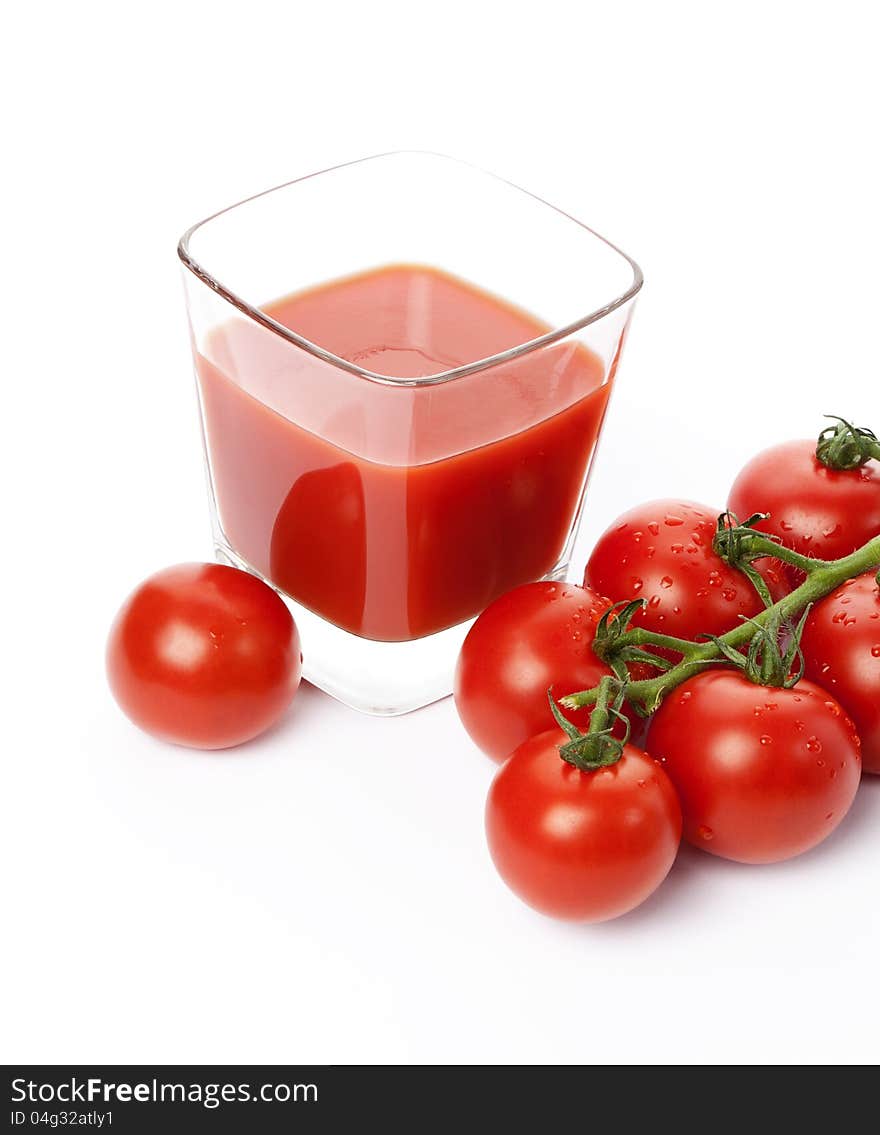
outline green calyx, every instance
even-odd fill
[[[757,531],[755,526],[769,518],[769,513],[755,513],[741,523],[732,512],[724,512],[718,518],[716,531],[713,541],[713,550],[726,564],[743,572],[755,587],[766,607],[772,607],[773,602],[765,581],[753,565],[754,560],[770,556],[791,565],[808,574],[824,562],[812,559],[784,546],[778,536]]]
[[[559,746],[559,753],[563,760],[582,771],[587,772],[612,765],[621,759],[630,734],[630,722],[620,710],[625,699],[625,683],[607,676],[600,683],[594,708],[591,714],[589,732],[583,733],[563,715],[550,688],[548,698],[553,717],[570,740]],[[614,723],[619,720],[624,723],[624,736],[620,739],[613,734]]]
[[[720,652],[722,659],[734,667],[753,683],[763,686],[790,689],[803,677],[805,665],[801,644],[803,629],[811,608],[808,604],[796,626],[787,618],[775,612],[763,626],[748,618],[743,621],[752,624],[754,632],[744,653],[715,636],[708,636]]]
[[[644,663],[661,670],[668,669],[671,664],[667,659],[643,649],[640,643],[638,630],[633,630],[630,625],[634,616],[647,605],[644,599],[616,602],[604,612],[597,625],[592,647],[595,654],[610,667],[621,681],[628,681],[627,663]],[[683,640],[668,638],[666,644],[669,648],[681,651],[686,650],[689,644]]]
[[[816,457],[822,464],[831,469],[839,471],[852,470],[862,466],[872,459],[880,459],[880,441],[871,430],[854,426],[846,420],[833,415],[825,415],[838,424],[824,428],[817,441]]]

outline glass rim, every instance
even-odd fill
[[[184,232],[177,245],[177,253],[184,267],[238,310],[286,341],[329,364],[367,380],[385,385],[406,387],[437,385],[512,361],[561,340],[603,318],[632,300],[641,289],[644,279],[641,268],[627,253],[578,219],[511,181],[471,163],[433,151],[411,150],[394,150],[358,158],[316,171],[274,186],[232,204],[195,223]],[[252,201],[312,178],[364,163],[397,156],[425,156],[460,165],[510,187],[550,209],[592,235],[625,260],[631,266],[633,277],[630,286],[610,302],[563,326],[501,352],[432,375],[403,377],[384,375],[364,368],[331,352],[291,330],[232,291],[199,263],[190,251],[190,241],[196,232],[217,218]]]

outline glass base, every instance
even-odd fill
[[[218,561],[249,572],[274,587],[285,601],[297,624],[303,645],[303,677],[341,702],[361,712],[379,716],[401,715],[432,703],[452,694],[455,667],[460,648],[474,620],[469,620],[430,636],[403,642],[382,642],[359,637],[336,626],[298,603],[279,589],[226,545],[218,543],[214,548]],[[543,578],[561,580],[565,578],[567,564],[561,564]]]

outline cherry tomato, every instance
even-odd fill
[[[159,739],[197,748],[214,749],[237,745],[263,732],[283,714],[300,684],[302,659],[298,632],[290,612],[276,592],[251,574],[218,564],[183,564],[160,571],[141,584],[125,602],[112,626],[107,647],[107,672],[111,689],[121,708],[135,724]]]
[[[783,543],[801,554],[816,558],[836,559],[855,550],[880,531],[880,462],[873,460],[852,470],[832,470],[816,459],[816,441],[798,440],[775,446],[760,453],[745,466],[735,480],[728,499],[728,507],[741,521],[757,512],[770,513],[769,519],[758,524],[757,529],[779,537]],[[796,586],[804,576],[795,569],[788,568],[791,587]]]
[[[643,598],[647,605],[633,617],[633,624],[659,633],[692,640],[701,634],[720,635],[737,624],[739,616],[756,616],[765,607],[750,581],[743,573],[726,565],[711,549],[719,514],[709,506],[678,500],[660,500],[640,505],[619,517],[599,539],[586,566],[584,584],[616,600]]]
[[[477,746],[495,760],[504,760],[520,743],[554,725],[546,693],[551,686],[556,697],[591,688],[612,671],[594,655],[591,646],[599,619],[610,602],[588,589],[571,584],[536,582],[520,586],[499,597],[479,616],[466,637],[457,664],[454,685],[455,705],[465,728]],[[590,708],[566,712],[569,719],[586,731]]]
[[[681,837],[681,811],[674,789],[663,769],[640,749],[627,744],[618,763],[586,773],[562,760],[557,746],[566,739],[558,727],[525,741],[499,770],[490,789],[486,810],[486,829],[491,858],[504,881],[525,902],[540,912],[557,918],[597,922],[620,916],[643,902],[664,880],[675,858]]]
[[[876,579],[876,571],[872,570],[847,582],[816,604],[808,617],[801,643],[804,654],[807,676],[829,691],[852,718],[862,743],[863,771],[880,774],[880,591]]]
[[[684,836],[692,844],[722,857],[748,863],[767,863],[790,858],[818,844],[834,830],[849,810],[860,779],[859,741],[852,722],[824,689],[805,679],[791,690],[758,686],[738,672],[714,670],[693,677],[669,694],[651,721],[646,747],[662,764],[679,793],[684,819]]]

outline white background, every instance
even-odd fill
[[[2,411],[5,929],[4,1059],[24,1061],[827,1063],[876,1061],[880,780],[864,785],[849,820],[821,850],[784,866],[747,869],[685,850],[667,884],[636,914],[597,929],[552,923],[525,909],[496,879],[482,839],[482,805],[494,768],[468,741],[448,701],[399,720],[366,719],[305,686],[282,726],[244,750],[211,756],[166,747],[137,732],[118,712],[104,685],[102,651],[115,608],[141,578],[166,564],[210,556],[210,537],[175,240],[189,223],[252,192],[352,157],[407,146],[453,153],[504,175],[569,210],[634,254],[647,275],[589,498],[588,538],[636,500],[680,493],[720,507],[733,474],[748,456],[772,440],[816,434],[826,411],[880,427],[876,40],[865,23],[872,5],[626,3],[214,3],[18,5],[6,15],[0,80],[4,110]]]

